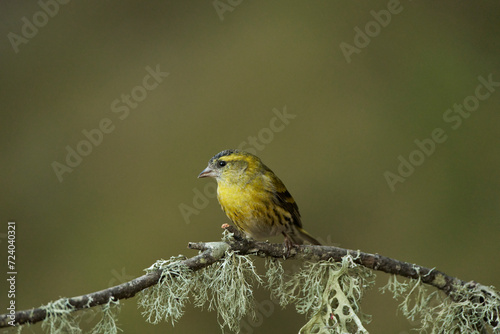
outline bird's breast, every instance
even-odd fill
[[[258,195],[247,187],[234,186],[228,185],[218,185],[217,193],[219,202],[223,208],[226,213],[233,211],[242,213],[247,210],[252,203],[259,201]]]
[[[235,225],[253,238],[260,239],[279,234],[284,229],[284,225],[276,223],[281,220],[272,209],[273,205],[267,193],[261,191],[257,191],[251,187],[246,187],[218,186],[218,199],[222,208],[228,217]]]

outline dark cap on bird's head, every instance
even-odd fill
[[[239,153],[239,151],[235,149],[229,149],[220,152],[214,156],[209,160],[207,168],[204,169],[198,176],[198,178],[209,177],[216,177],[220,174],[218,171],[218,169],[225,166],[225,161],[222,160],[218,161],[221,157],[226,156],[228,156],[234,153]]]
[[[218,153],[209,160],[208,165],[198,176],[198,178],[209,177],[220,177],[225,166],[229,163],[248,166],[248,161],[251,160],[260,163],[260,159],[252,154],[247,152],[234,149],[228,149]]]
[[[240,151],[236,149],[229,149],[222,151],[217,154],[209,160],[209,164],[210,164],[222,157],[231,155],[235,153],[240,153],[249,154],[246,152]]]

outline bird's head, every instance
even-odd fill
[[[209,160],[207,168],[202,171],[199,175],[198,178],[209,177],[214,177],[219,182],[246,183],[257,175],[261,171],[264,166],[259,158],[250,153],[234,149],[225,150],[217,154]]]

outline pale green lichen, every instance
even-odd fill
[[[142,313],[147,321],[155,324],[163,320],[170,321],[174,324],[184,313],[184,307],[192,293],[195,306],[203,307],[207,304],[208,310],[217,310],[219,322],[222,329],[226,327],[238,334],[240,327],[240,321],[245,314],[254,313],[253,286],[255,282],[260,283],[261,279],[256,272],[254,265],[249,257],[239,255],[229,250],[221,260],[202,270],[194,272],[180,263],[183,258],[173,258],[167,261],[163,260],[158,262],[146,271],[151,271],[161,269],[163,273],[159,283],[141,293],[138,305],[144,309]],[[214,246],[214,251],[218,251],[218,244]],[[225,246],[222,251],[228,250]]]
[[[490,327],[494,333],[500,333],[500,326],[498,323],[498,310],[500,307],[500,297],[492,287],[486,287],[478,284],[474,287],[461,285],[455,286],[453,292],[446,298],[444,302],[430,309],[423,312],[427,316],[423,317],[421,330],[426,331],[431,328],[431,333],[440,333],[442,328],[451,333],[482,333],[485,328]],[[494,328],[489,325],[495,318],[498,324]]]
[[[71,314],[75,310],[73,306],[69,303],[67,298],[62,298],[41,307],[41,308],[46,310],[47,315],[46,319],[42,322],[42,329],[46,332],[53,334],[68,334],[66,333],[74,334],[78,334],[83,333],[79,325],[78,318],[72,316]]]
[[[284,293],[283,294],[285,282],[285,272],[281,263],[278,259],[272,258],[268,257],[270,258],[266,258],[265,265],[266,263],[266,276],[267,286],[270,290],[271,294],[271,297],[278,299],[281,306],[286,306],[289,302],[289,296]]]
[[[199,307],[203,307],[208,303],[208,310],[217,310],[218,314],[219,323],[222,329],[227,326],[231,330],[237,333],[240,331],[240,320],[247,314],[254,315],[254,309],[253,286],[255,282],[261,283],[261,279],[256,272],[253,262],[248,256],[244,256],[238,255],[232,251],[228,251],[222,260],[203,270],[197,273],[194,288],[194,304]]]
[[[172,325],[183,315],[185,303],[188,301],[188,296],[194,282],[193,272],[186,266],[182,264],[183,256],[173,257],[169,260],[159,260],[152,266],[145,271],[150,272],[158,269],[162,270],[162,274],[157,284],[141,292],[139,296],[138,305],[144,309],[142,314],[148,322],[156,324],[163,320],[167,321],[171,321]]]
[[[372,287],[375,277],[373,272],[354,263],[354,258],[349,255],[343,257],[341,264],[332,260],[313,263],[307,262],[302,270],[290,277],[288,281],[281,280],[277,275],[282,276],[282,269],[277,268],[277,261],[268,261],[268,283],[274,296],[278,297],[282,306],[290,303],[295,303],[297,312],[311,315],[310,319],[301,329],[298,333],[368,333],[362,323],[369,323],[369,317],[360,311],[360,301],[366,288]]]
[[[395,299],[402,299],[399,308],[408,319],[413,321],[418,320],[421,325],[417,330],[423,333],[470,333],[477,334],[484,333],[487,327],[494,333],[500,333],[499,324],[495,327],[490,326],[498,316],[498,310],[500,306],[500,298],[493,288],[479,285],[471,286],[456,285],[449,297],[438,291],[429,293],[427,286],[418,279],[410,279],[399,282],[393,274],[386,286],[381,288],[382,292],[390,291]]]
[[[445,276],[441,274],[437,274],[434,279],[433,282],[433,284],[434,286],[442,288],[443,287],[446,285],[446,281]]]
[[[117,326],[117,314],[119,313],[121,306],[119,300],[115,301],[113,297],[111,297],[108,303],[102,306],[101,307],[101,318],[97,324],[93,327],[90,333],[93,334],[100,334],[104,333],[109,334],[115,334],[122,330]]]
[[[80,324],[85,315],[101,314],[101,319],[90,332],[92,334],[115,334],[120,330],[116,324],[117,314],[120,308],[119,301],[110,300],[107,304],[103,305],[100,312],[96,312],[91,308],[92,298],[88,298],[86,305],[84,307],[85,311],[75,312],[76,309],[70,304],[68,298],[62,298],[41,307],[46,310],[47,315],[41,326],[43,331],[47,333],[56,334],[68,333],[75,334],[83,333]],[[27,325],[18,327],[18,333],[23,328]],[[88,323],[91,319],[87,319]]]
[[[224,242],[233,242],[234,240],[234,233],[233,233],[226,229],[224,229],[221,240]]]
[[[148,322],[170,321],[173,325],[183,315],[186,303],[192,298],[195,306],[217,311],[219,324],[223,332],[226,328],[236,333],[240,333],[240,321],[246,314],[255,315],[253,291],[255,285],[262,283],[251,259],[228,250],[229,246],[221,242],[208,244],[216,258],[223,257],[210,266],[194,272],[183,264],[184,256],[158,261],[145,271],[149,272],[163,270],[158,284],[143,291],[139,296],[138,305],[144,309],[142,313]],[[283,268],[281,260],[266,258],[266,283],[273,297],[283,306],[294,303],[298,313],[307,314],[310,320],[298,331],[303,334],[350,333],[368,333],[364,326],[371,319],[360,311],[360,303],[365,290],[373,285],[375,278],[374,272],[356,264],[354,256],[346,255],[339,264],[333,260],[303,263],[302,268],[294,261],[297,271],[288,275]],[[456,286],[449,297],[436,290],[432,292],[420,279],[398,280],[395,276],[391,276],[386,286],[381,288],[382,292],[391,292],[394,298],[400,300],[399,310],[411,321],[420,321],[422,333],[484,333],[485,329],[496,334],[500,334],[500,324],[495,326],[500,306],[500,298],[494,289],[473,283],[463,286]],[[47,318],[41,326],[46,332],[58,334],[65,333],[82,333],[79,324],[82,317],[64,297],[43,307],[47,312]],[[116,324],[116,313],[120,307],[118,301],[111,300],[99,310],[101,318],[92,330],[92,334],[102,333],[115,334],[120,330]],[[437,276],[434,283],[442,283],[445,277]]]

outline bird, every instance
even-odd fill
[[[314,245],[322,245],[304,229],[301,220],[298,205],[281,180],[256,156],[248,152],[236,149],[228,149],[220,152],[210,159],[206,168],[199,174],[197,178],[213,177],[217,182],[217,197],[223,211],[239,230],[243,231],[247,237],[255,239],[263,239],[282,234],[284,238],[284,245],[288,254],[292,246],[302,244],[306,241]]]

